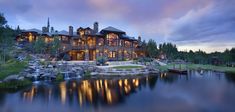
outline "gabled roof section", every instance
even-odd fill
[[[107,27],[101,30],[101,32],[113,32],[125,34],[125,32],[116,28],[110,26],[108,27]]]
[[[67,31],[63,30],[61,31],[59,31],[58,34],[61,35],[68,35],[69,33]]]
[[[131,41],[135,41],[137,40],[133,37],[127,36],[129,35],[122,34],[121,37],[122,39],[133,40]]]
[[[35,32],[39,34],[43,32],[42,31],[38,29],[34,28],[32,29],[30,29],[22,31],[23,32]]]

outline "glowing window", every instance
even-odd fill
[[[107,39],[109,47],[110,46],[117,46],[118,39],[118,35],[114,34],[115,33],[111,33],[107,35]]]

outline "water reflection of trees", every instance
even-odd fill
[[[160,79],[166,83],[170,83],[171,84],[178,80],[178,75],[175,74],[163,73],[161,74],[160,75]]]
[[[229,73],[229,72],[225,74],[225,79],[226,77],[227,81],[231,82],[235,84],[235,73]]]

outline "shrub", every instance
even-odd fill
[[[64,79],[62,74],[58,73],[56,77],[56,81],[59,82],[64,81]]]
[[[0,83],[0,89],[15,89],[27,86],[32,84],[33,83],[29,80],[25,79],[26,80],[17,80],[6,82]]]
[[[71,57],[67,54],[66,54],[63,56],[63,60],[67,61],[71,60]]]
[[[97,65],[105,65],[106,61],[107,63],[107,58],[103,56],[99,56],[101,57],[97,57],[96,61],[97,63]]]
[[[154,60],[151,58],[146,57],[142,57],[138,59],[138,62],[152,62]]]

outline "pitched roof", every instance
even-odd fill
[[[107,27],[101,30],[102,31],[115,32],[121,33],[125,33],[125,32],[116,28],[110,26],[108,27]]]
[[[121,38],[131,40],[135,41],[137,40],[133,37],[131,37],[125,34],[123,34],[122,33]]]
[[[34,28],[32,29],[25,30],[22,32],[33,32],[42,33],[42,31],[38,29]]]
[[[59,31],[58,34],[61,35],[68,35],[69,33],[67,31],[63,30],[61,31]]]

